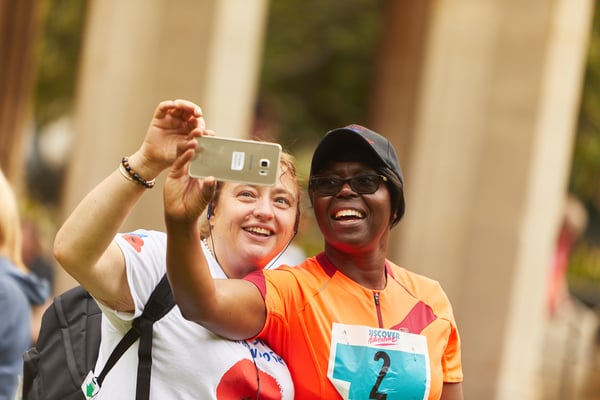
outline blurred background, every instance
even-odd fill
[[[51,248],[55,231],[81,198],[140,144],[157,102],[183,97],[202,106],[209,127],[222,136],[276,140],[297,157],[302,178],[307,178],[311,152],[321,136],[330,129],[352,123],[365,125],[389,137],[397,148],[406,179],[407,215],[393,231],[389,258],[407,268],[441,281],[453,305],[462,340],[465,399],[600,399],[600,51],[600,2],[593,0],[323,0],[318,2],[251,0],[0,0],[0,164],[19,195],[26,237],[25,258],[36,272],[51,279],[57,294],[76,284],[52,259]],[[163,229],[161,191],[149,191],[125,228]],[[294,244],[307,255],[317,254],[323,243],[305,198],[302,228]]]

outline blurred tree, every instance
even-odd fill
[[[42,129],[52,122],[65,115],[70,114],[75,92],[75,87],[77,80],[78,65],[82,36],[82,29],[84,21],[85,9],[87,2],[79,0],[46,0],[46,17],[44,22],[40,48],[39,69],[35,90],[34,109],[34,115],[37,126]]]
[[[27,163],[27,185],[29,195],[38,202],[50,206],[58,205],[63,177],[63,164],[53,163],[43,157],[42,138],[47,132],[49,126],[71,114],[75,93],[84,19],[87,2],[79,0],[46,0],[43,25],[39,48],[39,63],[35,91],[33,113],[35,129],[29,148]]]
[[[333,127],[354,123],[366,124],[369,90],[380,31],[383,6],[383,1],[363,0],[323,0],[318,3],[318,11],[306,8],[311,4],[301,0],[271,1],[265,46],[264,63],[262,67],[259,98],[261,112],[266,113],[273,119],[276,127],[273,139],[277,139],[288,149],[295,151],[302,147],[312,146],[322,134]]]
[[[576,138],[570,182],[570,191],[584,202],[590,214],[590,222],[588,232],[588,238],[600,244],[600,1],[596,1],[596,10],[593,22],[588,52],[588,57]]]

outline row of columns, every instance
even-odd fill
[[[465,398],[506,399],[539,399],[537,376],[544,325],[544,290],[567,181],[593,4],[591,0],[453,0],[388,1],[378,72],[373,84],[371,127],[391,138],[399,152],[406,176],[407,215],[393,233],[390,258],[408,268],[440,280],[453,303],[463,342],[464,386]],[[63,205],[65,216],[98,181],[117,168],[121,156],[130,154],[140,145],[155,105],[163,99],[185,98],[201,104],[211,127],[225,135],[242,137],[248,131],[254,103],[268,1],[244,2],[229,0],[132,1],[105,0],[90,2],[74,119],[75,137]],[[163,229],[161,190],[149,191],[123,229],[141,227]],[[10,92],[2,90],[0,103],[1,153],[5,158],[7,133],[20,128],[6,125],[11,112],[6,106]],[[75,284],[62,273],[57,280],[58,291]],[[5,89],[9,82],[2,73],[0,81]]]

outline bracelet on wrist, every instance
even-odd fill
[[[139,184],[143,186],[147,189],[154,188],[156,179],[149,180],[145,180],[139,176],[139,175],[129,164],[128,157],[123,157],[120,165],[119,166],[119,170],[121,174],[128,180],[134,183]]]

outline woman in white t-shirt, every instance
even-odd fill
[[[166,236],[163,232],[140,230],[128,233],[118,233],[127,217],[145,191],[154,187],[154,178],[170,166],[181,152],[194,146],[196,136],[213,133],[206,130],[201,110],[189,101],[178,100],[161,102],[157,107],[142,146],[132,156],[124,158],[118,168],[87,195],[68,218],[57,234],[54,246],[55,256],[62,266],[94,296],[103,311],[101,346],[95,372],[99,373],[113,349],[131,325],[131,321],[140,314],[151,293],[166,271]],[[150,399],[294,399],[294,389],[287,366],[281,358],[260,341],[228,341],[183,318],[176,305],[169,313],[155,324],[152,353],[153,358]],[[233,182],[217,183],[213,197],[205,196],[209,211],[201,228],[202,250],[214,278],[240,278],[257,269],[264,268],[288,246],[295,234],[299,218],[299,188],[294,161],[289,155],[284,154],[275,186],[258,186]],[[123,356],[105,378],[96,399],[134,399],[137,368],[137,342]]]

